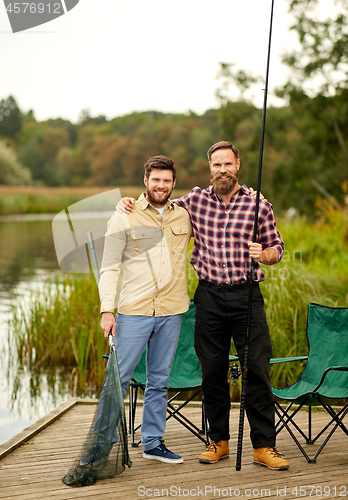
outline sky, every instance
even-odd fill
[[[265,76],[271,6],[271,0],[146,0],[80,0],[76,7],[53,21],[19,33],[12,33],[4,3],[0,2],[0,58],[2,66],[0,82],[0,99],[13,95],[22,111],[26,112],[32,109],[38,121],[60,117],[76,122],[84,109],[92,116],[104,115],[109,119],[136,111],[155,110],[164,112],[185,113],[191,111],[200,114],[210,108],[219,107],[215,92],[219,85],[216,78],[221,62],[234,63],[236,68],[250,71],[256,75]],[[286,81],[289,70],[281,63],[281,54],[298,46],[296,33],[288,30],[294,20],[288,12],[289,0],[275,0],[269,85],[269,104],[280,104],[272,94],[272,89]],[[254,104],[262,108],[263,92],[261,83],[260,88],[255,90]],[[321,0],[324,9],[329,9],[333,0]]]

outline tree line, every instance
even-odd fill
[[[17,163],[22,166],[23,172],[30,173],[31,183],[52,186],[110,186],[143,185],[143,165],[149,157],[158,154],[164,154],[174,159],[178,169],[178,188],[209,183],[209,172],[206,152],[214,140],[221,137],[222,133],[218,110],[209,110],[200,116],[194,113],[184,114],[167,114],[155,111],[134,113],[108,120],[103,115],[92,119],[86,111],[82,113],[79,123],[75,124],[59,118],[40,122],[36,121],[33,112],[24,115],[20,112],[14,98],[10,96],[5,102],[9,103],[8,108],[15,111],[21,118],[17,124],[17,129],[12,127],[11,112],[5,117],[9,119],[7,128],[5,119],[0,122],[0,134],[15,155]],[[27,177],[18,175],[17,182],[7,182],[3,177],[0,182],[18,184]]]

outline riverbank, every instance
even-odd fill
[[[0,185],[0,216],[19,214],[55,214],[69,206],[83,199],[115,188],[111,186],[97,187],[57,187],[35,186],[10,186]],[[121,196],[130,196],[136,198],[143,192],[144,188],[141,186],[124,186],[120,188]],[[188,190],[175,190],[173,193],[174,197],[182,196]]]

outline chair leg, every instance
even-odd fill
[[[277,428],[281,422],[281,426],[277,430],[277,434],[285,427],[304,456],[309,463],[316,463],[317,458],[328,442],[338,427],[340,427],[344,433],[348,436],[348,430],[343,423],[343,419],[348,413],[348,402],[337,413],[316,394],[316,398],[322,407],[324,408],[331,418],[328,424],[312,439],[312,417],[311,406],[309,406],[308,413],[308,437],[304,434],[294,421],[293,418],[301,407],[305,405],[306,401],[303,403],[289,416],[288,411],[290,410],[291,404],[284,411],[277,401],[275,403],[275,409],[279,420],[276,426]],[[289,423],[293,425],[301,434],[305,439],[307,444],[314,444],[321,435],[334,423],[335,424],[315,454],[312,458],[309,457],[301,445],[289,426]]]
[[[342,422],[343,419],[348,412],[348,404],[346,404],[336,415],[329,405],[324,405],[327,407],[325,408],[330,408],[330,409],[334,415],[336,416],[331,419],[330,425],[333,420],[336,420],[336,424],[331,431],[320,447],[317,451],[313,458],[314,459],[316,459],[319,455],[330,439],[338,427],[341,427],[344,432],[348,435],[348,431]],[[343,411],[343,415],[341,419],[338,418],[337,421],[335,417],[342,413]],[[332,416],[331,412],[329,411],[330,415]],[[324,428],[327,429],[328,425]]]
[[[296,423],[293,419],[295,416],[305,404],[305,402],[300,404],[289,416],[289,412],[292,407],[293,403],[290,403],[284,411],[281,405],[275,400],[276,409],[279,418],[279,420],[276,425],[276,435],[286,426],[284,421],[291,423],[304,439],[307,443],[308,437]],[[278,425],[281,423],[283,424],[278,428]],[[278,406],[279,411],[277,411]]]
[[[276,432],[279,433],[281,429],[285,427],[289,433],[295,443],[303,455],[306,459],[308,463],[316,463],[316,460],[314,458],[312,459],[308,456],[306,452],[298,440],[291,429],[288,424],[289,420],[293,424],[295,423],[291,420],[293,416],[297,411],[296,409],[291,416],[290,416],[286,414],[277,401],[275,403],[275,410],[279,418],[282,422],[281,428]],[[295,426],[297,427],[296,423]]]
[[[339,426],[348,437],[348,431],[346,427],[343,423],[343,418],[347,415],[348,411],[348,403],[347,403],[336,413],[332,408],[330,405],[326,404],[318,397],[319,401],[332,418],[332,419],[328,425],[325,429],[335,420],[336,424],[335,429]],[[341,415],[342,413],[342,417],[340,417]]]
[[[133,421],[132,408],[133,390],[131,386],[130,388],[130,393],[129,397],[130,401],[129,404],[129,426],[128,433],[131,434],[132,432],[132,425]]]
[[[208,428],[206,414],[203,401],[202,402],[202,424],[201,428],[198,427],[184,415],[180,411],[201,392],[200,387],[198,390],[181,404],[177,406],[173,406],[172,402],[183,392],[179,391],[167,401],[167,411],[168,415],[166,419],[167,421],[172,417],[176,420],[188,430],[202,441],[205,445],[209,445]],[[134,385],[130,385],[130,399],[129,422],[129,432],[131,435],[131,447],[137,447],[141,443],[140,439],[137,443],[135,440],[135,433],[142,425],[135,426],[135,417],[137,400],[138,386],[143,391],[145,390],[145,386],[140,385],[134,383]]]
[[[200,429],[192,422],[181,413],[181,410],[193,399],[200,393],[200,388],[189,398],[182,404],[176,408],[171,404],[174,399],[181,394],[181,390],[177,393],[171,398],[168,401],[167,405],[167,409],[168,415],[166,419],[167,421],[172,417],[180,423],[193,434],[206,444],[208,444],[208,438],[204,439],[200,434],[202,434],[202,430]]]
[[[130,427],[129,431],[131,435],[131,447],[135,446],[134,437],[134,424],[135,412],[134,393],[133,388],[134,387],[130,386],[130,397],[129,416],[129,427]],[[135,397],[137,396],[136,394]]]
[[[312,441],[312,417],[311,406],[309,406],[308,409],[308,435],[307,444],[314,444],[314,441]]]
[[[325,404],[320,397],[316,397],[326,411],[331,416],[331,420],[314,439],[313,442],[315,442],[330,426],[333,422],[337,422],[336,423],[328,435],[315,454],[313,458],[315,460],[319,455],[330,439],[339,426],[348,437],[348,431],[346,427],[343,423],[343,419],[348,413],[348,402],[336,414],[330,405]]]
[[[202,399],[202,428],[200,432],[202,434],[206,434],[207,430],[206,414],[204,405],[204,401]]]
[[[290,410],[292,407],[293,403],[289,403],[285,410],[283,410],[280,404],[279,405],[275,399],[275,406],[278,407],[283,415],[287,415]],[[279,429],[277,429],[280,424],[282,421],[282,419],[280,417],[278,421],[275,426],[275,427],[277,431],[277,435],[284,427],[284,423]]]
[[[130,411],[129,416],[130,426],[131,442],[131,446],[134,447],[138,447],[141,441],[135,442],[135,432],[140,428],[139,424],[136,428],[135,425],[135,419],[137,400],[138,391],[138,387],[136,386],[134,392],[132,384],[131,386],[130,384]]]
[[[207,445],[209,443],[208,430],[208,425],[206,412],[204,402],[202,398],[202,434],[205,434],[206,442]]]

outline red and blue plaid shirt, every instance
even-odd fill
[[[181,198],[174,200],[174,202],[188,211],[191,218],[194,234],[194,244],[191,259],[191,263],[200,278],[213,283],[231,283],[235,284],[249,280],[251,263],[248,243],[252,242],[256,200],[250,197],[248,188],[243,185],[232,197],[227,207],[212,186],[202,190],[198,187],[193,188],[191,192]],[[272,205],[268,201],[260,200],[259,206],[257,242],[261,244],[263,249],[273,246],[278,252],[279,256],[278,263],[282,257],[284,249],[284,244],[275,222]],[[265,277],[259,264],[255,263],[255,281],[264,281]]]

